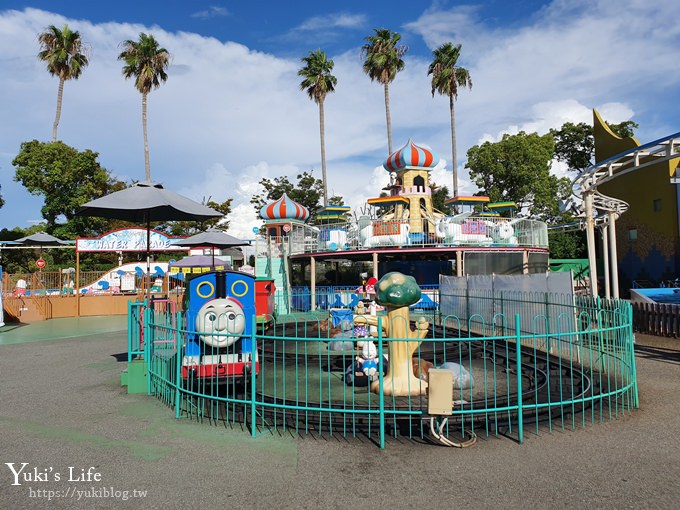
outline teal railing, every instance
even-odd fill
[[[575,298],[571,296],[505,294],[496,297],[470,291],[460,296],[440,296],[442,308],[447,301],[454,308],[411,315],[409,330],[423,329],[425,336],[416,346],[410,338],[386,338],[381,330],[384,322],[404,320],[381,315],[368,321],[380,322],[374,332],[378,360],[383,360],[369,386],[354,364],[361,353],[356,344],[372,325],[355,316],[354,327],[346,331],[331,327],[327,310],[273,318],[259,329],[253,317],[250,353],[239,353],[234,345],[219,350],[206,348],[198,364],[234,360],[245,354],[256,360],[259,373],[187,376],[183,348],[192,332],[185,323],[184,314],[146,307],[144,312],[145,332],[144,352],[148,365],[149,392],[174,409],[176,417],[200,420],[250,431],[250,435],[277,434],[367,438],[382,447],[395,437],[462,444],[474,437],[505,436],[523,443],[526,434],[557,429],[571,429],[616,418],[639,406],[634,358],[631,305],[626,301]],[[454,383],[450,416],[430,416],[425,383],[430,369],[438,367],[452,370]],[[400,359],[406,359],[413,378],[399,379]],[[391,396],[391,388],[406,386],[408,396]]]

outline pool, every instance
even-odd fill
[[[670,304],[680,304],[680,288],[676,287],[671,288],[657,288],[635,289],[631,289],[631,301],[636,302],[652,302]]]

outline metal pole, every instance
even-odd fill
[[[609,257],[608,234],[608,226],[603,225],[601,229],[602,250],[603,266],[603,272],[605,288],[605,297],[609,298],[611,295],[610,276]]]
[[[518,441],[521,445],[523,442],[523,411],[522,378],[522,368],[521,345],[521,319],[520,314],[515,314],[515,332],[516,354],[517,389],[517,410],[518,432]]]
[[[584,192],[584,200],[586,220],[586,224],[587,242],[589,263],[591,295],[594,297],[598,295],[598,287],[596,261],[595,237],[594,228],[593,205],[593,191]]]
[[[310,284],[311,300],[311,309],[313,312],[316,308],[316,282],[315,284],[316,276],[316,265],[315,258],[313,255],[310,259],[310,276],[311,280]]]
[[[616,220],[618,218],[618,214],[614,212],[609,212],[609,239],[611,263],[612,289],[612,297],[618,300],[619,296],[618,265],[617,256]]]
[[[80,317],[80,266],[79,251],[76,251],[76,282],[75,286],[76,300],[76,317]]]

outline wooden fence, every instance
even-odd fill
[[[635,332],[667,337],[680,338],[680,305],[645,302],[632,302],[633,314],[633,327]]]

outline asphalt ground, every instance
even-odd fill
[[[104,332],[74,329],[71,338],[56,338],[45,332],[42,342],[29,332],[33,325],[0,332],[0,509],[49,508],[209,508],[387,508],[417,510],[432,508],[599,508],[680,508],[680,376],[680,340],[636,335],[640,409],[614,420],[565,431],[526,433],[523,445],[504,437],[481,440],[471,448],[457,449],[392,439],[382,451],[369,441],[264,435],[252,439],[247,431],[175,419],[172,411],[151,396],[127,394],[120,384],[120,373],[125,367],[126,337],[123,320],[118,327],[109,324]],[[16,486],[12,468],[18,472],[26,462]],[[23,334],[32,339],[24,343],[17,339]]]

